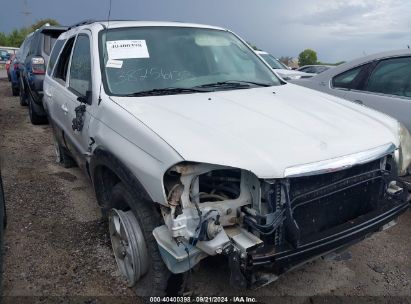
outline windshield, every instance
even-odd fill
[[[214,90],[226,90],[249,87],[281,85],[280,81],[262,61],[241,41],[234,35],[226,31],[209,29],[174,27],[137,27],[133,28],[118,28],[100,32],[100,56],[104,56],[103,76],[105,88],[111,95],[127,95],[154,90],[173,89],[179,88],[190,89],[207,86],[207,91]],[[185,93],[191,91],[185,90],[178,93]],[[241,82],[241,87],[237,86]]]
[[[260,54],[261,57],[274,69],[288,69],[286,66],[271,55],[269,54]]]

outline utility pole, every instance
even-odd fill
[[[23,0],[23,10],[21,12],[24,16],[24,20],[27,27],[29,26],[30,22],[30,15],[32,14],[30,10],[29,9],[27,0]]]

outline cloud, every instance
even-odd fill
[[[297,19],[301,21],[301,23],[306,25],[323,26],[331,26],[346,25],[350,24],[352,20],[357,20],[362,17],[362,15],[367,13],[373,6],[374,2],[370,3],[358,3],[346,1],[338,1],[332,2],[329,1],[325,2],[320,2],[310,10],[313,12],[308,11]]]
[[[402,37],[408,30],[411,11],[411,3],[407,1],[395,0],[366,0],[360,1],[356,0],[344,1],[340,0],[334,1],[324,1],[320,0],[310,9],[309,9],[295,19],[295,21],[302,24],[320,28],[321,32],[326,35],[331,35],[336,38],[357,37],[365,37],[369,38],[374,36],[394,38],[392,37]]]
[[[167,20],[173,20],[218,25],[232,30],[244,38],[276,56],[296,56],[304,49],[311,48],[317,51],[319,60],[333,62],[352,59],[361,56],[365,53],[370,54],[386,50],[402,48],[411,43],[411,0],[405,0],[253,0],[243,1],[233,0],[210,0],[204,1],[182,0],[118,0],[113,2],[112,19]],[[54,5],[57,0],[28,0],[32,12],[31,19],[26,21],[22,18],[20,6],[6,0],[4,9],[0,10],[0,31],[10,32],[13,28],[17,28],[41,18],[52,17],[64,24],[72,24],[84,19],[103,19],[107,18],[108,0],[80,0],[62,1],[58,6]]]

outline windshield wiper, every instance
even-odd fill
[[[224,81],[206,84],[193,87],[194,88],[245,88],[249,88],[251,84],[252,85],[264,87],[268,87],[272,85],[271,84],[255,82],[250,81],[236,80],[227,80],[229,81]]]
[[[169,95],[180,94],[189,93],[210,92],[210,90],[201,89],[195,88],[179,88],[169,87],[171,88],[152,89],[150,90],[140,91],[124,95],[125,96],[150,96]]]

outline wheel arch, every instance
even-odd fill
[[[117,183],[122,182],[128,190],[138,196],[140,200],[150,203],[153,201],[149,194],[137,177],[114,155],[110,152],[103,148],[99,147],[95,149],[95,150],[90,161],[89,168],[90,175],[92,180],[98,204],[104,209],[109,209],[114,207],[125,210],[126,206],[111,206],[110,199],[112,189]]]

